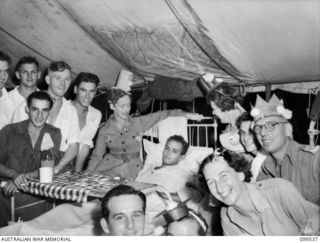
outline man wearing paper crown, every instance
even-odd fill
[[[288,121],[292,116],[292,112],[284,107],[283,102],[275,95],[273,95],[268,103],[259,96],[257,96],[256,103],[250,113],[254,119],[254,125],[253,130],[258,140],[262,147],[267,153],[267,158],[262,166],[259,174],[257,180],[279,177],[291,181],[306,199],[318,205],[320,204],[320,196],[319,179],[320,173],[319,169],[320,157],[320,151],[319,146],[315,146],[303,145],[298,143],[292,139],[292,126]]]
[[[43,201],[43,198],[33,196],[23,192],[27,189],[28,179],[38,177],[41,163],[41,151],[51,149],[53,160],[58,162],[61,156],[59,149],[61,141],[61,132],[58,128],[46,123],[52,107],[53,101],[47,93],[42,91],[37,91],[30,94],[27,99],[27,104],[25,112],[28,114],[29,119],[16,123],[10,124],[4,127],[0,132],[0,181],[2,181],[0,189],[0,227],[5,226],[11,218],[11,196],[14,196],[15,207],[20,207],[25,205],[36,204],[33,206],[22,209],[16,210],[16,219],[20,218],[24,221],[29,220],[36,217],[52,208],[52,203],[44,202],[39,203],[38,201]]]

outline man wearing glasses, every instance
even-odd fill
[[[298,143],[292,139],[292,126],[288,121],[292,116],[292,112],[284,107],[282,103],[276,95],[273,95],[268,103],[259,96],[258,95],[255,106],[250,112],[254,119],[254,123],[253,130],[258,140],[262,147],[268,154],[266,159],[262,166],[259,174],[257,180],[279,177],[291,181],[306,199],[318,205],[320,204],[320,196],[319,179],[320,173],[319,169],[320,157],[320,151],[319,146],[315,146],[303,145]]]

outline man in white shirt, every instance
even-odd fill
[[[39,69],[39,64],[36,58],[29,56],[25,56],[20,59],[16,64],[15,73],[17,79],[20,80],[20,84],[8,93],[8,97],[6,100],[5,104],[2,104],[3,108],[0,112],[2,116],[6,117],[6,124],[11,124],[13,121],[14,111],[18,108],[20,104],[24,103],[27,97],[32,93],[37,90],[37,82],[40,77],[41,73]]]
[[[73,106],[70,101],[66,100],[64,96],[70,85],[71,81],[71,67],[66,63],[62,61],[53,61],[48,68],[48,74],[46,75],[45,80],[48,85],[47,92],[54,101],[54,103],[49,118],[46,122],[60,129],[62,134],[62,139],[60,149],[64,154],[55,168],[55,173],[57,173],[73,161],[77,154],[79,149],[79,142],[80,130],[78,125],[78,118],[76,109]],[[27,119],[25,111],[25,103],[18,107],[14,115],[13,122],[18,122]]]
[[[6,104],[8,99],[8,95],[7,91],[5,87],[5,83],[6,83],[9,77],[9,70],[11,62],[11,58],[5,53],[1,51],[0,52],[0,129],[7,124],[8,124],[8,120],[6,116],[2,111],[7,110],[7,108]]]
[[[95,108],[90,105],[96,93],[97,88],[100,80],[95,74],[82,72],[77,75],[74,81],[74,90],[73,90],[76,95],[75,99],[71,102],[76,109],[79,121],[80,133],[80,137],[79,152],[77,156],[75,161],[76,171],[82,171],[84,163],[88,157],[90,150],[93,146],[93,139],[99,127],[102,116],[101,112]]]

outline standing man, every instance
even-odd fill
[[[27,97],[33,92],[37,90],[37,82],[40,77],[41,73],[39,69],[39,64],[37,60],[33,57],[29,56],[24,56],[26,57],[21,58],[16,65],[15,74],[18,80],[20,80],[20,84],[8,93],[8,97],[7,101],[5,105],[0,105],[1,106],[5,106],[5,108],[0,110],[0,114],[6,118],[5,124],[9,124],[13,122],[13,118],[15,110],[19,107],[20,104],[24,103]]]
[[[111,236],[140,236],[144,235],[145,221],[146,199],[145,195],[140,191],[136,190],[130,186],[126,185],[120,185],[107,192],[102,200],[101,204],[102,218],[100,222],[101,226],[105,233]]]
[[[62,136],[60,150],[64,152],[64,154],[55,168],[55,173],[57,173],[66,167],[68,164],[71,165],[71,163],[77,155],[79,148],[79,140],[80,132],[78,124],[78,119],[77,112],[71,102],[65,99],[64,95],[67,91],[71,82],[71,67],[63,61],[55,61],[50,64],[48,68],[48,73],[45,78],[45,80],[48,85],[47,92],[54,101],[50,115],[48,118],[48,123],[58,128],[60,128]],[[18,122],[27,119],[25,111],[25,103],[23,103],[17,109],[14,116],[14,122]]]
[[[291,139],[292,135],[292,126],[288,121],[292,116],[292,112],[284,107],[282,103],[275,94],[273,95],[268,103],[259,96],[257,98],[255,106],[251,111],[251,114],[254,118],[254,127],[253,129],[261,146],[268,154],[266,161],[263,164],[259,174],[257,180],[279,177],[291,181],[299,190],[306,200],[310,201],[320,206],[320,194],[319,181],[320,171],[319,167],[320,161],[320,151],[319,146],[302,145]]]
[[[53,103],[49,95],[46,92],[38,91],[29,95],[27,99],[27,106],[25,111],[28,115],[28,119],[21,122],[6,125],[0,132],[0,179],[7,181],[0,196],[0,226],[4,226],[10,218],[10,198],[6,198],[15,195],[15,204],[19,206],[36,201],[40,201],[38,197],[34,197],[23,193],[14,193],[19,189],[24,190],[26,186],[27,182],[26,178],[29,177],[33,178],[38,177],[38,170],[41,165],[41,145],[44,134],[48,134],[53,142],[54,146],[52,150],[55,162],[58,162],[60,158],[60,153],[59,149],[61,141],[61,134],[60,129],[54,127],[46,123],[48,117],[50,113]],[[42,213],[40,212],[20,212],[23,214],[22,219],[27,220]]]
[[[7,91],[5,87],[5,83],[6,83],[9,77],[9,72],[11,61],[10,57],[5,53],[1,51],[0,52],[0,129],[7,124],[8,124],[8,120],[6,114],[9,110],[7,105],[8,101],[8,95]]]
[[[102,116],[101,112],[95,108],[90,105],[96,93],[97,88],[100,80],[95,74],[83,72],[79,73],[74,82],[74,92],[76,96],[72,103],[76,109],[79,121],[80,135],[79,153],[76,158],[75,165],[75,170],[80,172],[83,168],[84,163],[87,159],[91,148],[93,148],[93,139],[99,127]]]

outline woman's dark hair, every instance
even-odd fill
[[[236,120],[236,125],[238,129],[240,129],[241,123],[244,122],[248,122],[248,121],[252,122],[253,121],[253,117],[247,112],[245,112],[241,114]]]
[[[220,111],[227,111],[235,109],[235,103],[237,102],[242,105],[244,99],[241,94],[239,90],[231,86],[227,83],[221,83],[214,88],[207,97],[207,101],[209,104],[211,100],[212,101],[222,110]]]
[[[251,168],[251,164],[247,161],[243,155],[227,150],[226,150],[222,152],[219,156],[223,157],[227,164],[237,172],[243,172],[245,176],[244,181],[249,183],[252,176]],[[214,160],[215,155],[210,155],[210,156],[206,158],[200,167],[200,170],[203,174],[203,170],[206,165],[210,163],[214,163],[213,158]]]

